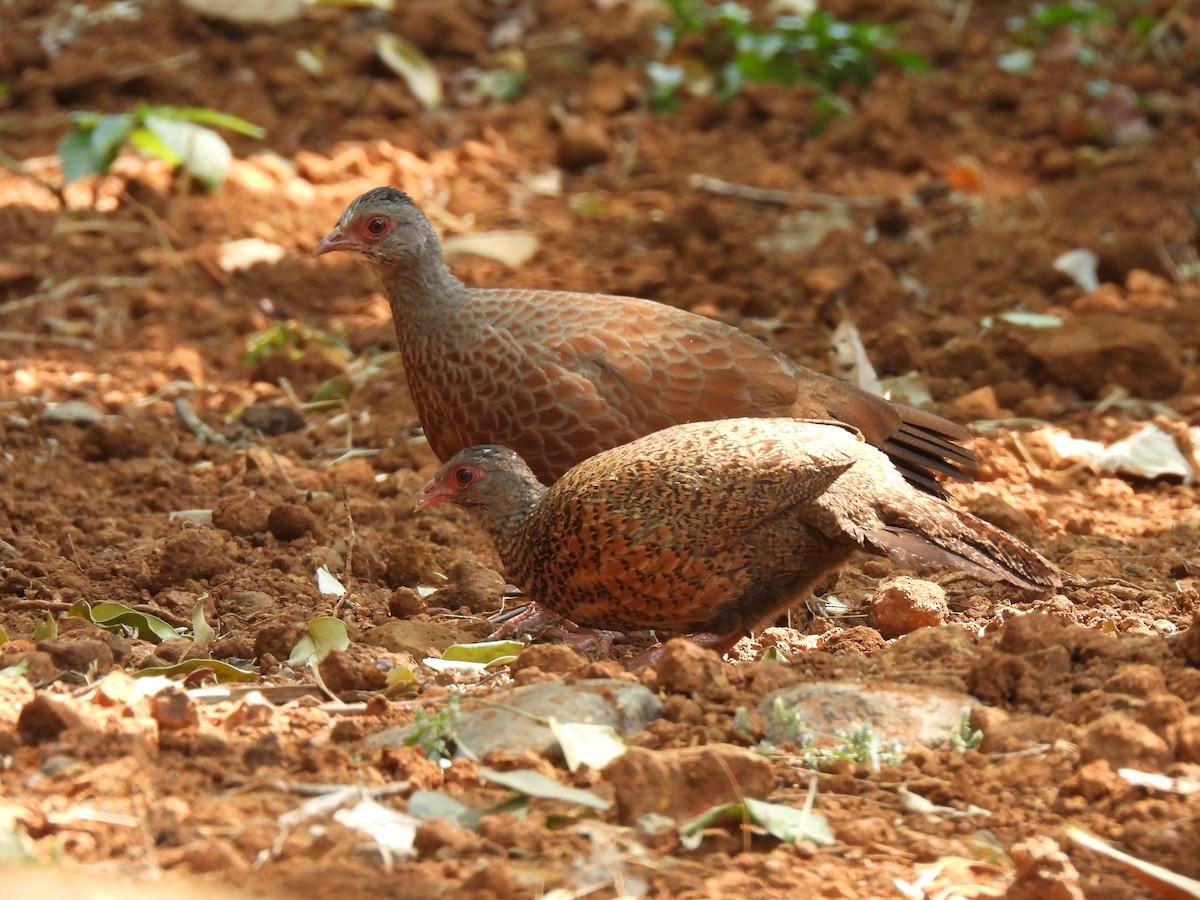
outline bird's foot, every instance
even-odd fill
[[[488,636],[488,639],[499,639],[525,635],[533,636],[541,633],[550,627],[566,621],[563,617],[555,613],[547,607],[531,601],[524,610],[506,620]]]
[[[490,635],[488,639],[495,639],[524,636],[555,639],[567,644],[581,652],[599,656],[609,653],[614,642],[625,640],[621,632],[585,628],[580,626],[540,604],[531,602],[526,609],[508,619]]]

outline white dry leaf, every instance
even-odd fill
[[[843,379],[865,390],[878,395],[882,395],[882,388],[875,369],[870,361],[858,329],[849,319],[840,322],[832,336],[832,350],[838,372]]]
[[[613,726],[587,723],[562,723],[552,716],[548,720],[548,725],[561,747],[568,770],[574,773],[583,763],[598,771],[615,759],[625,754],[628,748]]]
[[[1054,269],[1067,275],[1084,291],[1090,293],[1098,289],[1100,285],[1098,277],[1098,267],[1099,259],[1096,253],[1086,248],[1081,248],[1065,252],[1055,259],[1052,265]]]
[[[178,521],[185,524],[189,524],[198,527],[208,526],[212,524],[213,511],[210,509],[187,509],[173,511],[168,513],[168,522]]]
[[[931,402],[932,398],[924,375],[916,369],[903,375],[880,379],[879,383],[883,396],[892,399],[899,400],[910,405],[919,407]]]
[[[343,597],[347,593],[346,589],[336,577],[331,574],[325,566],[321,566],[316,570],[317,586],[321,594]]]
[[[350,809],[338,809],[333,815],[333,820],[344,826],[365,834],[375,843],[395,856],[406,857],[414,855],[413,844],[417,828],[422,822],[417,818],[389,808],[368,798],[363,798]]]
[[[1057,315],[1017,310],[1001,313],[995,316],[986,316],[981,319],[981,327],[985,330],[993,326],[996,318],[1015,325],[1037,329],[1055,328],[1060,327],[1064,324],[1063,318]]]
[[[1074,825],[1068,825],[1065,829],[1066,836],[1079,845],[1118,862],[1134,872],[1142,882],[1147,884],[1155,896],[1178,898],[1187,897],[1200,898],[1200,881],[1186,877],[1118,850],[1099,838]]]
[[[223,244],[218,248],[217,265],[224,273],[231,274],[246,270],[260,263],[272,265],[280,261],[287,253],[285,247],[254,237],[231,241]]]
[[[1170,777],[1159,773],[1146,772],[1130,768],[1120,768],[1116,774],[1133,785],[1162,791],[1184,795],[1200,792],[1200,780]]]
[[[1096,441],[1076,439],[1063,430],[1053,427],[1042,429],[1033,433],[1044,438],[1052,449],[1063,459],[1074,459],[1086,462],[1094,471],[1130,475],[1151,479],[1162,477],[1178,477],[1186,484],[1192,484],[1195,477],[1193,463],[1182,453],[1173,436],[1153,424],[1147,423],[1137,432],[1107,447]]]
[[[441,78],[433,64],[415,45],[396,34],[386,33],[378,37],[376,43],[377,54],[387,67],[404,79],[412,93],[425,109],[430,110],[440,107],[443,101],[443,91]]]
[[[469,255],[482,256],[512,267],[519,267],[528,261],[536,252],[539,246],[539,240],[533,233],[522,231],[492,231],[452,236],[442,241],[443,252],[447,259]]]
[[[307,0],[258,0],[248,3],[243,0],[183,0],[183,5],[206,18],[241,25],[276,26],[299,19],[304,13]]]

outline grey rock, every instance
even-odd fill
[[[948,744],[961,725],[964,716],[979,701],[969,695],[909,684],[880,682],[859,684],[840,682],[814,682],[773,692],[765,697],[758,708],[764,723],[764,738],[773,743],[802,742],[806,734],[817,740],[869,724],[885,742],[897,741],[901,746],[922,745],[934,748]]]
[[[50,404],[41,413],[39,418],[42,423],[48,425],[66,424],[85,425],[99,421],[105,418],[105,414],[84,401],[76,400],[71,400],[60,403]]]
[[[560,722],[608,725],[625,735],[639,731],[660,715],[662,703],[654,693],[638,683],[613,679],[588,679],[572,683],[544,682],[488,696],[487,702],[524,711],[543,718],[554,717]],[[477,706],[460,712],[454,731],[459,754],[482,758],[494,751],[517,754],[530,750],[555,761],[561,759],[561,749],[547,726],[527,716],[494,706]],[[404,746],[418,730],[416,725],[392,727],[369,737],[365,741],[369,746]],[[464,699],[464,707],[470,707],[470,701]]]

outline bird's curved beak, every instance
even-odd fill
[[[354,250],[359,248],[359,242],[354,238],[344,233],[340,226],[336,226],[319,241],[313,251],[314,258],[329,252]]]
[[[431,478],[414,497],[413,504],[413,512],[419,512],[431,506],[439,505],[451,501],[453,497],[452,491],[439,481]]]

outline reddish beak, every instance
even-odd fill
[[[439,505],[451,501],[454,495],[452,491],[443,484],[435,479],[430,479],[414,497],[413,506],[413,512],[419,512],[431,506]]]
[[[323,237],[315,247],[312,255],[316,257],[329,252],[354,250],[360,248],[360,244],[355,238],[344,233],[339,226],[335,226],[328,234]]]

